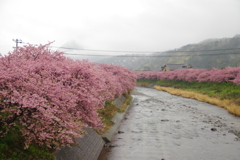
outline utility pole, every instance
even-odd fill
[[[16,48],[15,48],[17,51],[18,47],[18,43],[22,43],[22,40],[20,39],[13,39],[13,40],[16,44]]]

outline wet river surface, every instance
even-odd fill
[[[165,92],[159,91],[149,88],[136,87],[136,88],[132,95],[133,97],[133,104],[130,108],[111,144],[113,148],[105,148],[106,153],[100,160],[110,160],[240,160],[240,118],[230,114],[225,110],[216,106],[194,100],[171,95]]]

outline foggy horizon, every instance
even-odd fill
[[[0,18],[1,22],[0,31],[0,53],[5,56],[10,50],[11,52],[16,44],[12,39],[21,39],[23,42],[33,44],[46,44],[54,41],[53,46],[60,47],[65,46],[75,48],[94,50],[122,51],[161,52],[179,48],[188,44],[195,44],[207,39],[216,38],[231,38],[240,33],[240,9],[240,1],[236,0],[221,0],[223,1],[213,0],[209,1],[205,0],[180,0],[163,1],[153,0],[149,1],[145,0],[140,1],[136,0],[127,1],[127,0],[118,1],[104,0],[100,2],[96,0],[82,1],[67,1],[63,0],[59,1],[34,1],[26,0],[19,1],[9,0],[1,0],[0,5]],[[93,52],[97,54],[103,54],[103,52]],[[110,53],[113,54],[126,54],[124,53]],[[82,50],[76,53],[84,53]]]

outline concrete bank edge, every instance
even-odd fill
[[[86,128],[87,135],[85,133],[84,137],[76,139],[77,143],[75,146],[69,147],[61,147],[61,149],[54,152],[53,155],[55,158],[55,160],[97,160],[105,143],[106,143],[110,142],[113,138],[119,127],[125,115],[129,108],[132,104],[133,100],[133,97],[132,100],[123,113],[116,113],[114,117],[113,116],[112,121],[114,124],[109,130],[105,132],[102,136],[97,133],[94,129],[90,128]],[[123,105],[126,99],[121,97],[118,101],[118,105],[122,104]]]
[[[112,123],[113,121],[114,125],[102,135],[103,140],[107,143],[111,142],[115,134],[116,134],[119,127],[121,123],[121,122],[125,116],[128,110],[132,105],[133,99],[132,95],[131,97],[132,99],[129,105],[128,105],[123,113],[116,113],[114,117],[112,119]]]

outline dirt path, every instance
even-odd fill
[[[190,99],[188,99],[171,95],[165,92],[161,92],[154,89],[137,87],[133,94],[134,100],[133,105],[130,109],[126,117],[123,121],[119,129],[119,133],[115,135],[115,139],[112,143],[113,148],[108,151],[107,160],[189,160],[239,160],[240,154],[240,118],[230,114],[225,110],[221,108],[205,103]]]

